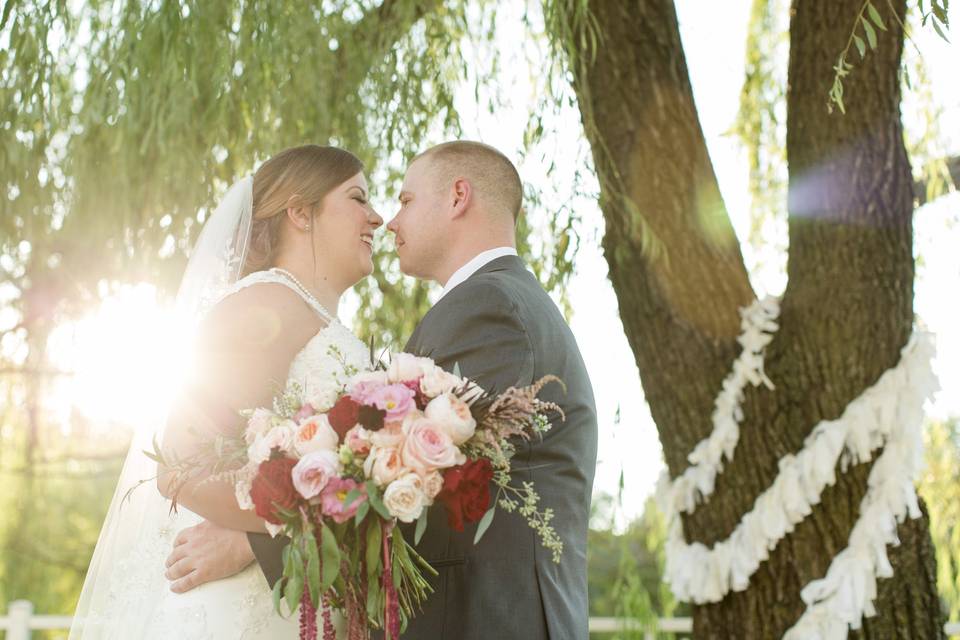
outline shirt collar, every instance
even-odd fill
[[[442,298],[452,289],[466,280],[484,266],[490,262],[498,258],[509,255],[517,256],[518,254],[515,248],[511,247],[500,247],[483,251],[453,273],[445,285],[438,300]]]

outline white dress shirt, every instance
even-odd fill
[[[488,263],[498,258],[509,255],[518,256],[517,251],[512,247],[498,247],[480,253],[452,274],[444,286],[439,299],[441,299],[452,289],[463,282]]]

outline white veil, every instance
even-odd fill
[[[169,588],[162,562],[170,551],[172,537],[178,529],[188,525],[180,515],[170,515],[170,502],[160,494],[155,483],[156,463],[143,453],[152,449],[154,437],[160,443],[167,418],[166,414],[155,416],[155,422],[135,433],[88,569],[69,635],[70,640],[144,637],[143,631],[159,595]],[[177,315],[186,328],[196,327],[202,317],[238,280],[246,255],[252,220],[252,177],[245,177],[231,186],[204,226],[187,265],[177,296]]]

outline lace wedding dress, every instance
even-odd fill
[[[203,640],[240,639],[246,640],[298,638],[298,616],[282,617],[274,610],[271,591],[258,565],[254,563],[232,577],[205,584],[184,594],[174,594],[163,577],[165,560],[179,531],[199,523],[203,518],[181,507],[179,513],[161,518],[141,530],[138,542],[127,557],[115,560],[114,578],[106,595],[91,603],[89,611],[78,633],[72,633],[71,638],[93,639],[124,638]],[[327,323],[303,348],[291,363],[288,379],[302,385],[306,399],[319,411],[329,410],[349,372],[368,368],[369,358],[364,344],[294,281],[278,270],[255,272],[236,282],[220,299],[247,287],[265,283],[283,284],[298,293]],[[169,507],[150,482],[136,490],[154,492],[159,499],[151,509]]]

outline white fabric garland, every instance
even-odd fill
[[[779,303],[775,297],[768,297],[740,310],[742,334],[737,339],[743,349],[733,364],[731,372],[723,382],[721,391],[715,401],[712,416],[713,429],[710,435],[697,444],[687,458],[691,464],[677,479],[670,481],[669,472],[665,470],[658,481],[657,500],[669,506],[660,505],[668,514],[676,511],[693,512],[698,502],[713,494],[717,474],[721,472],[723,458],[732,459],[740,435],[739,423],[744,418],[740,405],[743,399],[743,391],[748,383],[757,386],[762,383],[770,389],[775,388],[763,371],[763,351],[772,339],[778,327]]]
[[[772,386],[763,374],[762,349],[771,341],[779,308],[775,301],[765,300],[743,310],[742,352],[715,403],[713,432],[689,456],[692,466],[673,482],[665,475],[658,485],[657,498],[668,524],[666,579],[677,598],[699,604],[720,601],[728,592],[745,590],[753,573],[782,539],[818,504],[824,488],[835,483],[835,468],[839,458],[842,472],[851,464],[869,461],[878,447],[885,450],[873,465],[858,519],[849,538],[849,546],[834,558],[825,577],[807,584],[801,595],[808,609],[784,638],[846,638],[848,627],[859,628],[862,617],[875,615],[876,579],[892,575],[885,545],[898,543],[895,526],[907,516],[919,517],[914,483],[922,464],[921,426],[924,402],[938,387],[929,363],[935,351],[932,334],[916,331],[902,350],[900,362],[850,404],[839,418],[820,422],[812,431],[800,452],[780,459],[780,472],[769,489],[760,495],[729,538],[709,548],[700,543],[686,544],[678,512],[693,512],[698,501],[713,493],[715,477],[722,469],[722,458],[731,459],[739,437],[740,405],[747,382]]]

